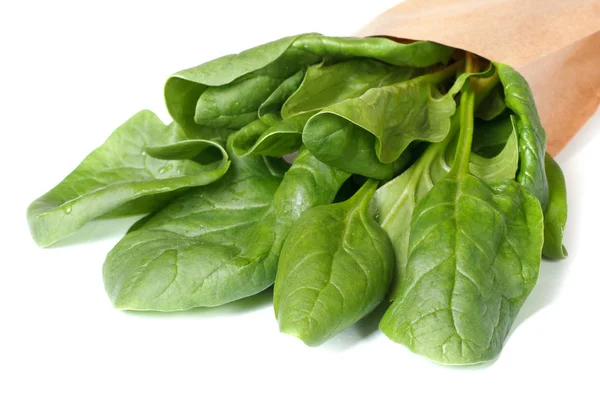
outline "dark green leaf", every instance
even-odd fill
[[[481,119],[487,121],[492,120],[502,114],[506,109],[506,104],[504,100],[504,95],[502,86],[496,85],[482,102],[478,108],[476,112],[476,116]]]
[[[538,199],[545,211],[548,201],[548,184],[544,164],[546,137],[544,129],[540,122],[532,92],[525,79],[515,69],[500,63],[494,63],[498,71],[500,79],[504,88],[505,101],[508,108],[514,112],[517,118],[516,125],[520,151],[520,166],[517,181],[532,192]]]
[[[290,36],[249,49],[238,54],[227,55],[192,68],[184,70],[172,75],[167,81],[165,87],[165,101],[170,114],[188,133],[200,131],[206,129],[194,123],[194,116],[198,99],[208,86],[222,86],[232,82],[238,78],[267,66],[282,55],[298,36]]]
[[[543,256],[555,260],[567,257],[567,250],[562,244],[565,225],[567,218],[567,196],[565,179],[560,167],[550,155],[546,153],[545,160],[545,168],[547,176],[549,189],[549,199],[544,218],[544,239]]]
[[[258,118],[258,111],[260,107],[282,83],[306,66],[319,61],[318,57],[307,51],[291,48],[278,58],[264,67],[241,77],[226,85],[209,87],[201,94],[197,102],[194,120],[196,124],[220,128],[230,128],[239,129]]]
[[[270,114],[274,114],[281,118],[281,109],[286,100],[298,89],[304,78],[304,70],[300,70],[295,74],[283,81],[260,106],[258,111],[258,115],[261,119]]]
[[[327,164],[347,171],[354,174],[358,174],[377,179],[385,180],[393,178],[396,169],[393,163],[383,163],[378,159],[375,151],[376,141],[375,137],[364,129],[346,119],[338,117],[332,114],[321,114],[317,122],[310,125],[306,125],[302,137],[303,142],[310,151],[321,161]]]
[[[476,120],[472,147],[472,151],[477,154],[488,158],[493,157],[500,153],[505,146],[507,141],[512,134],[516,133],[514,117],[509,113],[505,113],[501,116],[489,121]]]
[[[252,48],[238,54],[225,56],[175,74],[168,79],[165,86],[165,98],[168,110],[175,121],[179,123],[188,134],[214,135],[214,129],[221,130],[225,128],[210,128],[195,122],[209,123],[213,126],[241,127],[252,120],[259,107],[285,79],[297,73],[302,67],[320,62],[324,58],[331,60],[341,60],[358,57],[373,58],[396,65],[414,67],[424,67],[447,61],[454,50],[445,46],[429,42],[417,42],[406,45],[382,38],[344,38],[326,37],[315,33],[288,37]],[[224,87],[205,95],[205,99],[199,100],[210,87]],[[228,115],[217,115],[214,110],[220,110]]]

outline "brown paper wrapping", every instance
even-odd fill
[[[547,151],[554,156],[558,153],[596,111],[600,103],[600,0],[408,0],[381,14],[357,34],[363,36],[388,36],[404,39],[433,41],[472,52],[489,59],[507,64],[519,70],[528,81],[532,89],[540,116],[547,135]]]

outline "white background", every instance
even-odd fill
[[[378,333],[374,319],[360,323],[319,348],[308,348],[296,339],[280,334],[271,309],[271,293],[216,309],[201,309],[173,314],[121,312],[113,309],[103,289],[101,270],[104,257],[134,220],[94,223],[52,249],[38,249],[29,236],[25,216],[26,205],[60,181],[87,153],[102,143],[114,128],[140,109],[152,109],[167,122],[168,118],[162,99],[162,85],[170,73],[283,36],[311,31],[332,35],[350,35],[397,0],[339,1],[193,1],[108,1],[98,2],[34,1],[2,2],[0,13],[0,92],[2,187],[0,195],[2,215],[0,234],[0,399],[59,399],[318,398],[443,398],[447,399],[598,398],[600,274],[598,228],[599,219],[598,173],[600,169],[600,113],[596,114],[558,158],[568,180],[570,215],[565,239],[570,255],[564,262],[543,262],[538,285],[522,309],[500,358],[492,364],[463,368],[438,366],[411,353]]]

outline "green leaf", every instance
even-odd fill
[[[549,198],[544,217],[544,239],[543,256],[550,259],[555,260],[561,259],[567,257],[567,249],[562,245],[564,231],[567,219],[567,195],[565,178],[560,167],[552,157],[546,153],[545,160],[545,168],[547,176],[549,188]]]
[[[385,86],[412,78],[418,71],[414,68],[393,66],[369,59],[355,59],[331,65],[318,64],[309,67],[300,87],[289,97],[281,109],[281,114],[284,119],[302,113],[319,111],[324,108],[347,99],[358,97],[371,88]]]
[[[356,322],[371,312],[384,298],[392,278],[393,266],[393,251],[388,236],[368,213],[368,204],[377,186],[377,181],[368,181],[353,197],[345,202],[311,208],[305,212],[293,226],[282,249],[274,291],[274,309],[282,332],[296,336],[310,346],[319,345]]]
[[[137,230],[144,226],[155,214],[156,213],[151,213],[153,214],[148,214],[144,216],[138,220],[133,224],[130,227],[127,231],[126,234],[128,234]]]
[[[489,94],[482,102],[478,108],[475,115],[479,118],[485,121],[489,121],[501,115],[506,109],[506,104],[504,100],[504,95],[502,86],[498,85],[493,88]]]
[[[384,180],[391,179],[397,169],[393,163],[383,163],[378,159],[374,149],[376,145],[376,140],[374,136],[357,125],[346,119],[338,117],[332,114],[324,114],[315,122],[308,121],[302,136],[303,144],[321,161],[327,164],[354,174],[358,174],[372,178]]]
[[[468,175],[458,179],[446,179],[437,184],[418,204],[411,224],[409,254],[406,278],[402,283],[399,295],[381,320],[380,328],[389,338],[434,361],[446,364],[473,364],[493,359],[498,355],[518,311],[535,284],[538,275],[543,237],[542,226],[542,211],[536,198],[514,181],[508,181],[489,187],[477,178]]]
[[[300,86],[304,78],[305,74],[305,70],[301,70],[291,76],[281,83],[260,106],[258,111],[258,115],[262,120],[266,115],[268,120],[268,114],[273,114],[281,118],[280,112],[282,107],[287,100]]]
[[[341,60],[359,57],[374,59],[398,66],[416,67],[418,68],[431,66],[438,63],[447,63],[455,49],[440,44],[424,41],[420,41],[407,44],[402,44],[386,38],[330,37],[314,34],[299,36],[293,43],[293,47],[308,50],[325,58],[336,60]]]
[[[391,293],[392,298],[397,294],[401,280],[405,275],[407,259],[410,222],[417,202],[423,198],[435,184],[444,178],[450,170],[457,147],[457,141],[456,132],[452,132],[447,139],[439,143],[431,144],[414,164],[400,175],[384,185],[377,190],[371,204],[372,212],[390,238],[394,247],[396,271],[396,277]],[[470,157],[470,172],[486,182],[508,179],[514,179],[518,166],[518,150],[516,134],[513,132],[508,138],[499,154],[491,158],[485,158],[476,154],[472,153]],[[476,128],[475,136],[485,136],[487,132],[478,132],[486,126]]]
[[[470,159],[470,170],[472,174],[487,182],[493,182],[499,180],[509,179],[514,180],[518,169],[519,155],[517,137],[514,131],[509,137],[501,153],[493,157],[489,158],[483,157],[472,152]]]
[[[544,163],[546,136],[544,129],[540,122],[531,90],[525,79],[517,71],[506,65],[499,63],[494,63],[498,71],[501,82],[504,88],[505,101],[508,108],[515,113],[517,120],[516,126],[519,141],[520,155],[520,166],[517,181],[532,192],[538,199],[545,211],[548,201],[548,184],[545,171]]]
[[[469,173],[474,124],[475,93],[470,82],[462,92],[459,117],[460,129],[456,153],[451,169],[444,179],[437,183],[417,204],[411,219],[406,273],[394,302],[386,312],[380,323],[380,328],[389,338],[430,359],[444,364],[473,364],[493,359],[498,355],[517,313],[536,282],[540,265],[543,236],[543,216],[539,201],[528,190],[513,180],[504,180],[489,185]],[[467,55],[467,71],[473,67],[472,57]]]
[[[358,98],[352,98],[323,109],[308,121],[303,132],[303,142],[314,155],[322,161],[346,171],[379,179],[391,179],[394,169],[392,163],[396,161],[408,146],[415,140],[437,142],[443,140],[449,133],[452,116],[455,112],[456,106],[453,96],[464,84],[467,74],[461,75],[448,93],[441,96],[436,85],[453,76],[460,65],[456,64],[441,71],[388,86],[370,89]]]
[[[502,118],[509,122],[502,125],[504,142],[499,144],[495,144],[495,134],[499,136],[498,129],[494,130],[489,130],[491,123],[481,124],[475,124],[474,137],[489,137],[491,141],[487,143],[490,145],[494,142],[494,149],[500,148],[500,152],[492,156],[483,156],[471,151],[469,169],[471,173],[488,183],[507,179],[514,180],[516,176],[519,165],[519,152],[515,121],[513,117],[506,115]],[[453,141],[446,152],[447,160],[447,165],[452,165],[454,156],[456,149],[456,141]],[[487,151],[491,147],[485,147]],[[499,125],[495,123],[494,126]]]
[[[251,243],[247,239],[268,208],[281,181],[281,176],[273,173],[264,157],[252,156],[241,159],[233,156],[230,171],[220,180],[205,187],[193,189],[172,202],[165,208],[141,222],[136,223],[129,232],[108,254],[103,269],[105,287],[115,307],[125,309],[170,311],[181,310],[207,304],[202,288],[208,277],[222,278],[217,267],[232,260]]]
[[[249,154],[275,156],[280,156],[292,153],[299,150],[302,144],[302,131],[306,122],[311,116],[310,114],[303,114],[292,117],[289,119],[280,120],[271,125],[264,120],[257,120],[243,128],[236,134],[233,144],[233,150],[236,155],[241,157]]]
[[[304,151],[297,158],[282,180],[279,173],[273,174],[273,167],[265,158],[251,155],[243,158],[232,157],[232,168],[224,178],[212,185],[189,192],[172,203],[149,220],[139,229],[127,235],[108,255],[103,270],[105,287],[115,307],[122,309],[172,311],[183,310],[201,306],[216,306],[258,293],[274,283],[280,249],[291,226],[304,211],[310,207],[331,202],[340,186],[348,175],[323,165]]]
[[[276,89],[289,78],[308,65],[318,62],[320,58],[304,50],[290,48],[278,58],[262,68],[237,79],[227,85],[209,87],[201,94],[197,102],[194,120],[196,124],[220,128],[230,128],[239,129],[258,118],[258,111],[262,104],[267,101]]]
[[[229,166],[227,154],[218,141],[198,140],[188,140],[179,127],[173,123],[166,127],[151,111],[141,111],[114,131],[106,142],[87,156],[78,167],[54,188],[33,202],[28,208],[27,216],[33,239],[41,246],[48,246],[80,229],[87,221],[100,217],[150,213],[160,208],[175,196],[180,195],[182,189],[209,184],[221,178],[226,172]],[[177,160],[162,160],[151,156],[161,154]],[[179,141],[184,143],[172,144]]]
[[[472,146],[472,151],[477,154],[484,157],[490,158],[499,154],[505,146],[509,138],[512,134],[516,134],[515,121],[510,113],[505,113],[501,116],[489,121],[475,120],[475,129]],[[518,146],[518,137],[517,144]]]
[[[325,58],[329,60],[341,60],[358,57],[373,58],[396,65],[416,67],[424,67],[447,61],[454,49],[431,42],[417,42],[406,45],[382,38],[344,38],[326,37],[315,33],[295,36],[287,37],[249,49],[238,54],[225,56],[174,74],[167,81],[165,87],[165,98],[168,110],[175,121],[179,123],[188,134],[213,135],[215,129],[223,131],[223,127],[240,128],[253,120],[251,118],[262,104],[282,82],[299,71],[302,67],[317,63]],[[196,122],[207,123],[220,128],[210,128]],[[219,110],[226,113],[226,116],[214,114]],[[209,87],[213,87],[204,98],[200,100]]]
[[[400,283],[404,279],[407,259],[409,231],[411,218],[417,202],[439,181],[444,178],[449,169],[444,152],[449,143],[445,142],[430,145],[421,157],[407,170],[400,175],[384,185],[377,190],[372,201],[372,213],[390,238],[395,253],[395,277],[390,296],[395,297],[398,291]]]
[[[198,99],[208,86],[220,86],[228,84],[241,77],[264,67],[276,60],[286,51],[297,36],[290,36],[249,49],[237,54],[227,55],[192,68],[187,69],[174,74],[167,80],[164,91],[167,108],[173,119],[181,125],[187,133],[196,132],[203,129],[194,122],[194,116]]]

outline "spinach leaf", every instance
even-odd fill
[[[469,157],[473,133],[474,93],[469,84],[462,94],[460,110],[460,133],[455,160],[449,174],[434,186],[417,204],[411,221],[406,279],[402,281],[399,293],[381,321],[380,328],[391,339],[405,345],[411,350],[440,363],[455,364],[468,364],[486,361],[498,355],[518,311],[536,282],[540,263],[543,234],[543,217],[540,203],[530,192],[514,181],[506,180],[489,185],[469,173]]]
[[[252,246],[243,254],[253,267],[265,276],[263,289],[273,284],[281,249],[288,234],[295,221],[307,210],[313,207],[331,203],[342,185],[351,175],[322,163],[310,154],[306,149],[301,148],[275,194],[272,202],[251,236]]]
[[[501,153],[493,157],[489,158],[483,157],[472,152],[470,159],[470,170],[472,174],[487,182],[493,182],[497,180],[510,179],[514,179],[518,169],[519,154],[516,133],[513,131],[509,137]]]
[[[309,67],[303,80],[297,91],[292,94],[283,105],[280,112],[284,119],[301,113],[314,112],[347,99],[358,97],[371,88],[385,86],[412,78],[417,74],[418,70],[414,68],[398,67],[369,59],[355,59],[330,65],[318,64]]]
[[[426,67],[441,63],[447,63],[455,49],[440,44],[424,41],[420,41],[407,44],[402,44],[386,38],[329,37],[316,34],[309,34],[298,37],[291,46],[302,49],[306,49],[327,59],[340,60],[359,57],[364,58],[370,58],[398,66],[417,67]]]
[[[386,180],[392,178],[398,169],[394,163],[383,163],[378,159],[374,149],[376,145],[375,137],[359,126],[346,119],[337,117],[332,114],[325,114],[315,122],[308,121],[302,135],[302,141],[314,156],[324,163],[343,170],[353,174],[357,174],[376,179]]]
[[[175,196],[180,195],[182,189],[210,184],[225,174],[229,166],[228,156],[218,141],[198,140],[188,140],[176,123],[166,126],[151,111],[141,111],[114,131],[106,142],[87,156],[76,169],[51,190],[33,202],[28,208],[27,216],[33,239],[41,246],[48,246],[80,229],[86,222],[95,218],[149,213],[160,208]],[[171,143],[186,140],[185,149]],[[166,160],[155,157],[170,158]]]
[[[448,93],[442,96],[436,86],[455,74],[461,64],[457,63],[438,72],[388,86],[370,89],[358,98],[352,98],[325,108],[308,121],[303,132],[303,142],[315,157],[328,164],[350,172],[378,179],[391,179],[394,169],[392,163],[397,160],[410,143],[416,140],[438,142],[444,139],[449,133],[452,116],[456,107],[453,97],[460,89],[466,78],[466,74],[461,75]]]
[[[500,63],[494,63],[498,71],[501,82],[504,88],[505,101],[508,108],[515,113],[517,120],[516,127],[519,140],[520,156],[520,166],[517,181],[536,196],[545,210],[548,203],[548,184],[544,164],[546,138],[544,129],[540,122],[532,92],[525,79],[515,69]]]
[[[405,345],[413,351],[440,363],[455,364],[471,364],[493,359],[500,351],[516,315],[537,280],[542,242],[542,212],[538,200],[514,181],[507,181],[489,188],[475,177],[463,176],[460,180],[448,179],[437,184],[417,206],[411,226],[409,256],[406,276],[399,294],[382,319],[380,328],[391,339]]]
[[[346,38],[326,37],[315,33],[288,37],[252,48],[237,54],[225,56],[172,75],[167,81],[165,87],[165,101],[170,114],[177,123],[189,134],[214,135],[214,131],[229,128],[240,128],[253,120],[257,110],[280,84],[306,66],[319,62],[323,59],[338,61],[357,57],[374,58],[391,64],[412,67],[426,67],[441,62],[447,62],[454,49],[431,42],[417,42],[406,45],[382,38]],[[210,87],[214,87],[204,98],[199,100]],[[219,110],[228,115],[218,115],[214,113]],[[206,123],[214,127],[207,127]]]
[[[457,147],[457,139],[455,135],[458,124],[455,117],[450,135],[442,142],[431,144],[414,164],[400,175],[378,189],[375,194],[371,204],[372,212],[383,228],[388,234],[394,247],[396,271],[395,278],[391,293],[392,299],[398,293],[400,283],[405,275],[409,241],[410,223],[416,205],[431,189],[434,185],[445,177],[450,170]],[[469,168],[472,174],[487,182],[492,182],[504,179],[514,179],[518,166],[518,149],[516,135],[513,130],[499,155],[489,158],[485,158],[476,154],[471,153]],[[479,126],[475,132],[475,136],[487,136],[487,131],[478,132]]]
[[[197,102],[203,92],[210,86],[220,86],[228,84],[241,77],[264,67],[276,60],[286,51],[297,36],[290,36],[249,49],[237,54],[224,56],[192,68],[187,69],[174,74],[167,80],[164,91],[166,106],[173,119],[180,124],[187,133],[203,131],[204,127],[197,125],[194,120]]]
[[[560,167],[552,157],[546,153],[545,158],[545,168],[547,176],[549,188],[549,193],[548,204],[544,216],[544,237],[543,256],[550,259],[555,260],[561,259],[567,257],[567,250],[562,244],[565,225],[567,218],[567,196],[565,179]]]
[[[268,157],[264,157],[265,163],[271,174],[278,177],[283,178],[285,174],[290,168],[290,164],[283,158],[275,157],[276,158]]]
[[[236,257],[249,244],[248,237],[267,209],[282,178],[279,174],[273,174],[266,158],[258,156],[240,158],[233,156],[231,168],[222,179],[205,187],[193,189],[172,202],[166,207],[131,230],[109,253],[103,267],[103,272],[105,287],[115,307],[124,309],[173,311],[204,305],[201,290],[203,282],[211,274],[219,275],[214,268]]]
[[[502,86],[496,85],[491,91],[487,97],[482,101],[481,105],[477,108],[475,116],[485,121],[489,121],[501,115],[506,109],[506,104],[504,100],[504,95]]]
[[[258,118],[258,111],[262,104],[267,101],[276,89],[291,76],[294,76],[306,66],[319,61],[319,57],[305,50],[290,48],[278,58],[264,67],[241,77],[226,85],[208,87],[200,96],[197,102],[194,117],[195,124],[221,128],[233,128],[238,129]]]
[[[273,169],[280,171],[281,166],[271,167],[266,158],[251,155],[241,158],[232,155],[232,168],[222,179],[209,186],[193,190],[171,203],[134,232],[128,234],[107,256],[103,272],[106,289],[115,307],[122,309],[172,311],[183,310],[201,306],[216,306],[258,293],[273,284],[280,250],[291,226],[303,211],[315,205],[331,202],[347,174],[336,171],[320,163],[306,152],[302,152],[282,180],[279,173],[273,174]],[[227,144],[230,149],[233,136]]]
[[[262,119],[266,116],[268,120],[271,113],[272,114],[281,117],[281,108],[290,96],[298,90],[304,78],[305,74],[305,70],[301,70],[291,76],[282,82],[260,106],[258,110],[258,116]]]
[[[233,150],[237,156],[244,156],[249,154],[253,154],[275,156],[280,156],[292,153],[298,150],[302,144],[302,131],[306,122],[311,116],[310,114],[302,114],[286,119],[280,120],[270,125],[266,121],[270,117],[266,116],[261,120],[257,120],[243,128],[235,135],[235,139],[233,143]]]
[[[311,208],[305,212],[293,226],[282,248],[274,291],[274,307],[281,331],[296,336],[310,346],[319,345],[367,315],[381,302],[386,293],[392,278],[393,266],[393,250],[388,236],[368,213],[368,204],[377,187],[377,182],[370,180],[353,197],[345,202]]]
[[[511,113],[505,113],[500,116],[490,121],[475,120],[475,130],[473,138],[472,151],[477,154],[489,158],[494,157],[502,151],[511,135],[516,134],[515,121],[514,117],[511,117]],[[518,137],[517,144],[518,146]]]
[[[567,216],[566,187],[561,169],[545,151],[545,137],[527,81],[513,69],[434,42],[399,43],[386,38],[342,38],[311,33],[284,38],[176,73],[165,83],[165,102],[174,122],[167,127],[150,111],[142,111],[120,127],[57,186],[29,206],[28,219],[34,240],[45,247],[77,230],[90,219],[145,213],[107,256],[102,270],[105,288],[114,306],[121,309],[171,311],[216,306],[253,295],[274,284],[274,309],[281,331],[298,337],[310,346],[319,345],[367,315],[391,292],[392,301],[379,327],[392,340],[439,363],[474,364],[497,357],[519,310],[536,283],[542,255],[555,260],[567,256],[562,241]],[[281,156],[298,154],[291,166]],[[390,180],[380,188],[376,180]]]
[[[499,180],[508,179],[514,180],[518,171],[519,161],[519,155],[518,140],[516,132],[515,122],[513,117],[506,115],[503,119],[509,122],[502,125],[502,135],[504,139],[503,143],[497,144],[494,142],[493,146],[494,150],[500,147],[500,152],[492,156],[490,151],[484,156],[480,155],[473,151],[470,155],[469,169],[472,174],[489,183]],[[475,124],[474,137],[490,138],[490,141],[483,145],[485,150],[491,150],[493,140],[494,141],[498,138],[493,135],[499,134],[495,131],[489,129],[491,124]],[[451,144],[446,152],[447,160],[447,164],[452,165],[453,160],[456,149],[456,141],[454,140]]]

